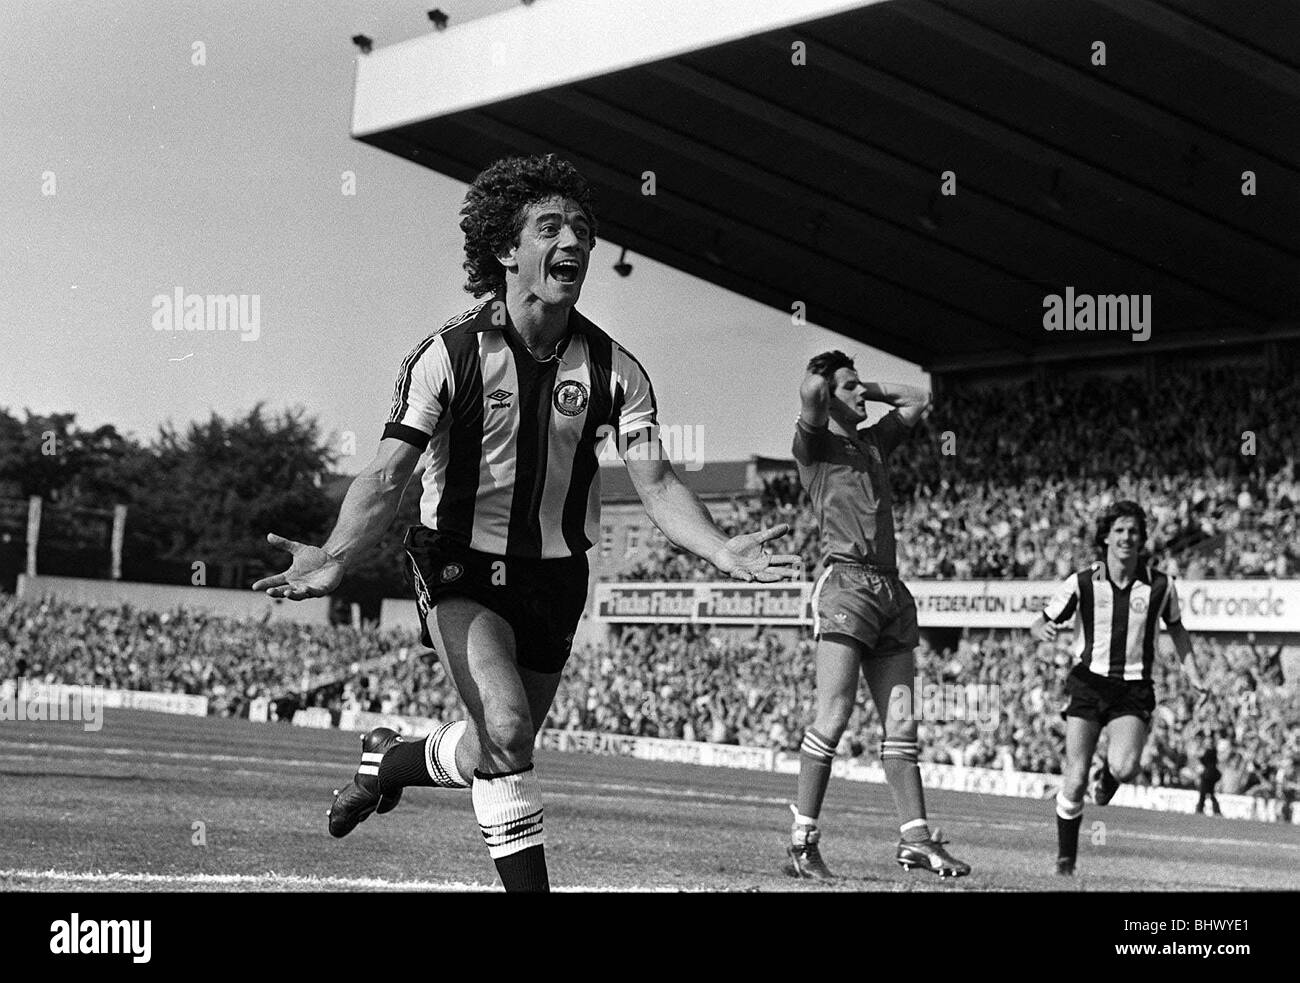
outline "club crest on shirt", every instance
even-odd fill
[[[1147,600],[1143,597],[1134,597],[1131,602],[1131,607],[1134,612],[1141,614],[1146,612],[1147,608]]]
[[[440,575],[440,579],[442,583],[448,583],[458,579],[464,574],[464,567],[458,563],[452,562],[446,564],[442,569]]]
[[[562,414],[569,417],[575,417],[582,413],[588,404],[589,398],[588,390],[584,384],[576,380],[566,380],[555,389],[553,395],[553,403],[556,409]]]

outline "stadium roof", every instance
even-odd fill
[[[352,129],[354,137],[466,182],[498,156],[554,151],[572,160],[598,185],[602,237],[784,311],[803,302],[808,320],[938,371],[1300,336],[1300,5],[1273,0],[1242,5],[1206,0],[944,0],[645,0],[545,0],[360,55]],[[1153,332],[1140,350],[1125,336],[1046,332],[1042,325],[1044,297],[1070,287],[1080,294],[1150,294]],[[955,174],[956,196],[939,193],[944,171]],[[1244,171],[1254,172],[1257,195],[1242,195]],[[1095,41],[1105,44],[1105,65],[1093,65]],[[654,171],[655,195],[642,194],[646,171]]]

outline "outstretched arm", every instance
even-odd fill
[[[899,384],[887,383],[863,382],[860,388],[867,400],[886,403],[897,408],[900,419],[906,426],[912,427],[920,420],[925,411],[931,404],[931,394],[927,389]]]
[[[1181,621],[1167,626],[1169,634],[1179,660],[1181,669],[1195,690],[1201,695],[1202,699],[1208,696],[1208,691],[1197,670],[1193,656],[1193,648],[1190,636],[1183,624]]]
[[[650,518],[673,544],[706,560],[731,577],[741,580],[770,582],[795,578],[802,568],[802,559],[796,554],[771,554],[763,545],[788,533],[789,526],[781,524],[757,532],[729,538],[716,525],[707,509],[695,494],[682,483],[665,457],[656,437],[651,435],[652,445],[632,448],[627,454],[625,462],[634,486]]]
[[[394,518],[403,493],[422,451],[411,444],[395,437],[382,439],[375,457],[354,479],[344,500],[333,532],[323,547],[316,547],[290,540],[273,533],[268,534],[268,542],[289,552],[293,558],[291,566],[283,572],[257,581],[252,589],[265,591],[269,596],[297,600],[327,595],[341,582],[347,565],[377,543]]]

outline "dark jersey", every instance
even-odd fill
[[[872,426],[858,431],[855,439],[842,436],[825,427],[814,428],[798,420],[792,450],[802,482],[811,499],[820,530],[823,564],[839,561],[873,565],[895,572],[897,568],[895,534],[887,457],[909,432],[896,409]]]

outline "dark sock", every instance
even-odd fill
[[[812,820],[819,817],[830,776],[836,746],[828,739],[810,727],[806,732],[801,745],[799,775],[796,807],[799,815]]]
[[[460,775],[455,763],[457,746],[468,726],[463,719],[438,725],[431,733],[420,739],[396,744],[385,754],[379,766],[379,786],[381,792],[391,792],[410,786],[449,788],[468,788],[471,782]]]
[[[507,892],[549,892],[549,883],[543,845],[537,845],[495,860],[495,865],[503,886]]]
[[[1077,860],[1078,840],[1082,819],[1082,814],[1071,819],[1066,819],[1057,814],[1058,857],[1073,861]]]
[[[427,737],[417,740],[398,743],[391,747],[384,755],[379,767],[378,781],[380,792],[391,792],[409,786],[433,787],[435,783],[427,769],[425,748]]]
[[[904,741],[887,738],[882,744],[881,765],[894,798],[901,827],[926,818],[923,788],[918,764],[919,750],[916,741]],[[928,826],[911,826],[901,834],[903,839],[924,840],[930,837]]]

